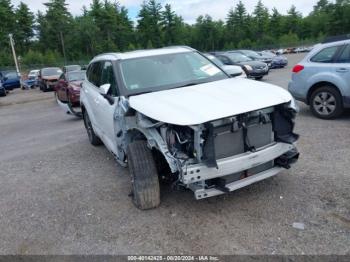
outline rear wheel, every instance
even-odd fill
[[[310,105],[312,113],[317,117],[323,119],[333,119],[341,115],[343,111],[342,98],[339,92],[334,87],[330,86],[325,86],[317,89],[313,92],[310,98]]]
[[[85,127],[88,135],[89,140],[92,145],[97,146],[102,144],[102,142],[98,136],[96,135],[94,131],[89,117],[86,111],[85,111],[83,116],[84,122]]]
[[[158,207],[160,203],[160,189],[158,175],[156,165],[153,157],[152,152],[147,146],[146,141],[136,141],[129,144],[127,151],[129,171],[131,176],[132,192],[133,203],[140,209],[144,210]]]

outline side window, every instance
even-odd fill
[[[101,63],[99,62],[95,62],[89,66],[87,77],[89,81],[97,87],[98,87],[102,84],[100,84],[101,70]]]
[[[344,49],[338,59],[337,58],[337,63],[350,63],[350,44],[348,44]]]
[[[226,57],[222,56],[218,56],[218,60],[219,58],[225,65],[229,65],[230,63],[229,59]]]
[[[334,47],[329,47],[322,50],[314,56],[311,59],[312,62],[325,63],[331,63],[333,62],[333,58],[335,55],[339,47],[340,46],[332,46]]]
[[[101,85],[106,84],[110,84],[111,86],[110,91],[110,95],[115,96],[117,96],[117,89],[116,80],[113,69],[113,64],[109,61],[104,62],[102,69],[101,80],[100,86]]]

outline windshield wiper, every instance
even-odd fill
[[[191,86],[197,85],[200,83],[196,82],[193,82],[180,86],[174,88],[179,88]]]

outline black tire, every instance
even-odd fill
[[[310,107],[311,111],[315,116],[319,118],[328,120],[337,118],[339,116],[343,113],[343,106],[341,94],[339,92],[335,87],[331,86],[324,86],[319,88],[318,88],[311,94],[310,101]]]
[[[255,80],[262,80],[263,78],[263,76],[259,76],[261,77],[255,77]]]
[[[151,150],[147,147],[147,143],[144,141],[136,141],[129,144],[127,151],[129,171],[130,172],[132,188],[133,192],[132,193],[133,202],[138,209],[144,210],[156,208],[160,205],[160,189],[158,175],[156,165]]]
[[[94,146],[98,146],[102,144],[102,142],[100,138],[96,135],[94,131],[89,117],[86,111],[85,110],[83,115],[84,123],[88,136],[90,143]]]

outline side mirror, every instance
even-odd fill
[[[110,89],[111,85],[109,84],[104,84],[100,86],[100,93],[103,95],[107,95]]]
[[[113,105],[114,103],[114,98],[110,95],[108,93],[110,89],[111,85],[109,84],[105,84],[100,86],[100,92],[103,97],[108,101],[110,105]]]

